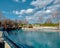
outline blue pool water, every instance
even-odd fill
[[[8,31],[8,36],[12,41],[16,42],[16,45],[17,43],[20,47],[20,44],[24,45],[28,45],[27,46],[26,48],[60,48],[60,32],[49,32],[37,31],[30,31],[18,30],[14,30],[9,32]]]

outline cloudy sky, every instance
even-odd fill
[[[22,20],[26,20],[30,22],[28,23],[42,23],[49,19],[50,20],[52,20],[52,22],[57,22],[60,18],[60,0],[0,0],[0,10],[3,14],[5,17],[15,20],[14,19]]]

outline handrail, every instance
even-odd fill
[[[20,46],[19,46],[10,39],[9,39],[5,33],[8,33],[6,32],[5,31],[4,36],[9,42],[10,42],[17,48],[22,48]],[[20,44],[22,47],[23,48],[26,48],[24,46]]]

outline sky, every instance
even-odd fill
[[[30,23],[43,23],[48,20],[50,20],[55,23],[56,22],[59,20],[60,20],[60,0],[0,0],[0,11],[2,12],[3,16],[4,16],[10,19],[15,20],[15,19],[20,20],[26,20]]]

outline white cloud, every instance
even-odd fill
[[[23,16],[19,16],[17,17],[21,17]]]
[[[55,0],[54,4],[55,3],[60,3],[60,0]]]
[[[34,12],[34,9],[27,9],[26,12],[26,14],[30,14]]]
[[[12,1],[19,2],[19,0],[18,0],[14,0]]]
[[[32,0],[31,5],[41,8],[44,7],[52,2],[54,0],[35,0],[37,1],[33,1]]]
[[[24,9],[19,12],[21,15],[25,14],[26,9],[25,11]]]
[[[31,20],[32,18],[33,17],[26,16],[26,20]]]
[[[13,13],[17,15],[19,15],[19,12],[14,10],[13,9]]]
[[[22,0],[22,2],[26,2],[26,0]]]
[[[37,12],[30,16],[26,16],[26,21],[27,19],[30,23],[31,21],[37,23],[42,23],[40,22],[44,23],[42,22],[46,20],[43,19],[47,17],[42,16],[47,12],[45,11],[37,11]]]
[[[50,13],[52,11],[50,10],[46,10],[46,13]]]
[[[33,14],[35,15],[32,15],[25,18],[29,21],[36,22],[43,22],[47,19],[49,18],[53,20],[52,21],[56,20],[51,18],[55,17],[57,21],[59,18],[60,20],[60,15],[59,17],[60,11],[59,13],[55,13],[58,12],[60,9],[59,10],[60,6],[60,3],[59,5],[60,1],[60,0],[35,0],[37,1],[32,1],[31,4],[32,5],[36,7],[35,9],[38,8],[36,9],[44,8],[46,9],[38,10],[40,11],[35,10],[37,11]],[[48,5],[50,4],[52,5],[47,7],[46,5]],[[53,1],[53,5],[51,4]],[[45,7],[46,7],[47,8],[45,8]]]
[[[19,2],[21,1],[21,0],[14,0],[12,1]],[[23,1],[21,2],[26,2],[26,0],[22,0]]]
[[[34,9],[28,9],[26,10],[24,9],[20,11],[13,11],[13,13],[18,15],[19,14],[21,15],[28,14],[26,15],[31,14],[34,12]]]
[[[45,8],[46,7],[46,9],[40,10],[39,11],[35,9],[37,8],[32,9],[32,8],[27,9],[23,9],[19,11],[14,11],[15,14],[23,15],[26,14],[30,16],[26,16],[26,20],[30,21],[31,23],[31,21],[34,22],[43,22],[48,18],[52,18],[52,15],[52,14],[56,16],[53,16],[53,17],[57,16],[55,12],[59,9],[57,8],[60,8],[60,4],[57,2],[60,2],[60,0],[56,0],[54,1],[54,5],[48,6],[47,8],[46,5],[51,4],[51,2],[54,0],[35,0],[37,1],[32,1],[31,4],[32,5],[38,8],[39,9],[44,7]],[[56,3],[57,3],[57,4],[56,5]],[[33,13],[34,13],[34,14],[33,15]]]
[[[46,10],[36,11],[37,12],[32,15],[27,17],[26,16],[26,20],[31,21],[37,23],[35,22],[39,22],[42,23],[40,22],[44,23],[42,22],[46,21],[47,18],[51,18],[52,20],[52,14],[58,10],[53,9],[55,10],[49,9]]]
[[[12,12],[10,11],[2,11],[2,13],[7,14],[12,14]]]

